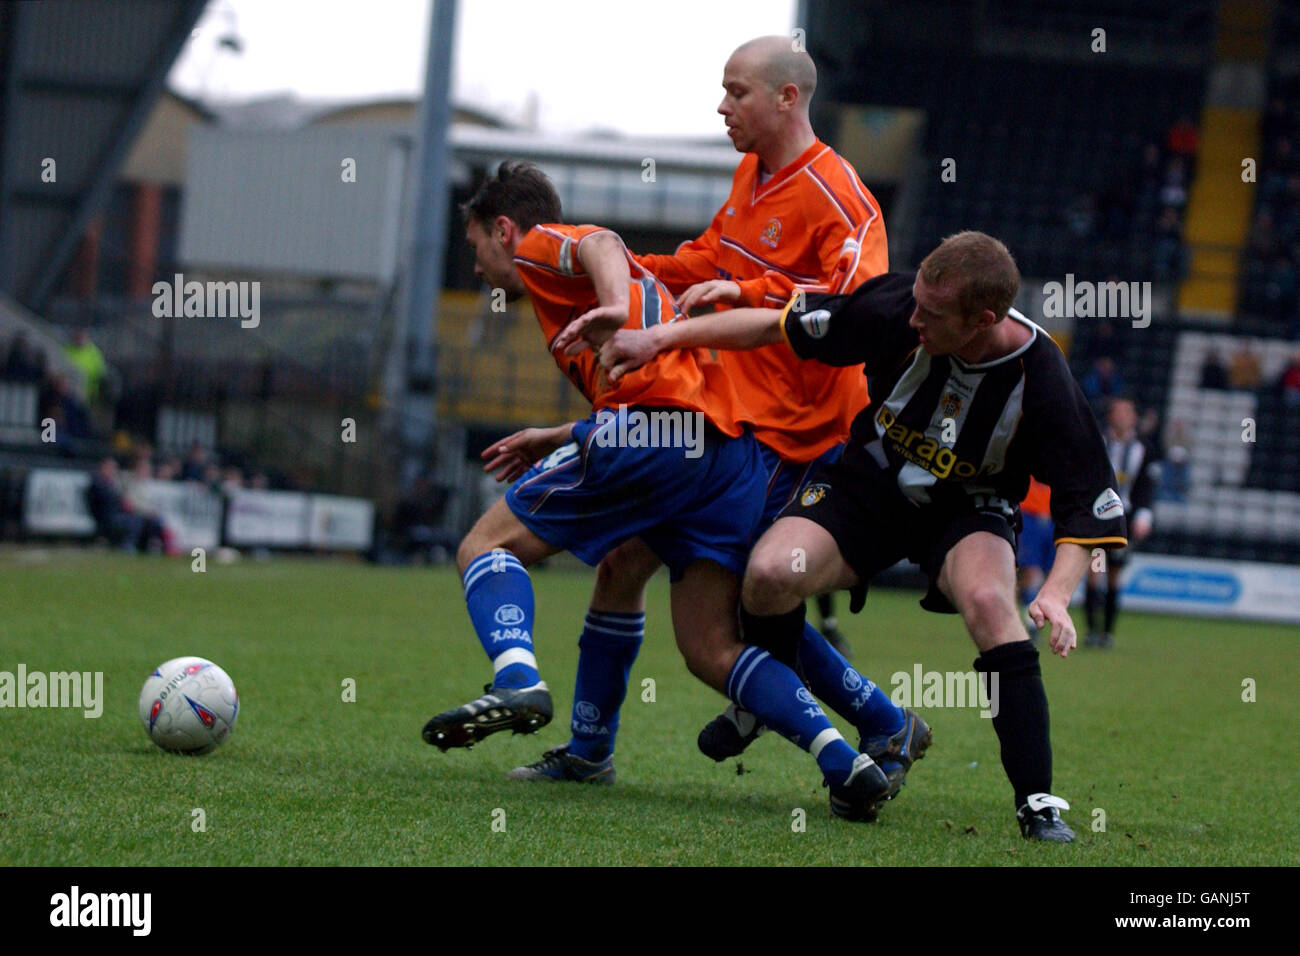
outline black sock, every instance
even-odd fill
[[[1052,773],[1048,704],[1042,681],[1037,651],[1028,640],[998,646],[981,654],[973,664],[977,672],[998,674],[996,687],[987,685],[991,704],[996,700],[997,712],[992,721],[1000,742],[1002,763],[1014,790],[1017,809],[1025,804],[1030,794],[1050,792]]]
[[[1113,632],[1114,623],[1117,615],[1118,603],[1118,587],[1110,585],[1107,590],[1104,609],[1105,633],[1109,634]]]
[[[833,594],[829,593],[818,594],[816,599],[820,615],[823,620],[830,618],[834,618]]]
[[[751,614],[742,607],[740,611],[742,639],[745,643],[765,649],[775,658],[792,669],[796,669],[797,650],[803,631],[805,619],[805,605],[801,600],[796,608],[784,614],[761,616]]]
[[[1089,580],[1085,586],[1085,610],[1088,629],[1090,633],[1097,631],[1096,620],[1096,615],[1098,603],[1098,588]]]

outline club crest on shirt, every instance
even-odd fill
[[[959,414],[963,404],[962,398],[953,392],[949,392],[944,395],[942,406],[944,418],[951,418],[955,419]]]
[[[780,220],[776,218],[772,218],[765,226],[760,237],[760,241],[772,248],[776,247],[779,241],[781,233],[781,224]]]
[[[800,497],[800,504],[804,507],[812,507],[822,500],[828,490],[830,490],[830,486],[823,483],[815,483],[807,486],[803,491]]]

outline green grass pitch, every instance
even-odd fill
[[[505,780],[504,772],[565,740],[578,633],[591,582],[590,571],[536,570],[538,657],[555,697],[557,720],[536,736],[496,735],[469,751],[438,752],[419,739],[427,717],[476,695],[491,672],[470,630],[453,569],[379,569],[343,562],[290,560],[190,569],[189,563],[76,553],[39,564],[10,557],[0,567],[0,671],[103,671],[105,702],[99,720],[71,710],[0,709],[0,863],[7,865],[347,864],[896,865],[1246,865],[1294,863],[1297,857],[1300,693],[1300,634],[1295,627],[1126,614],[1113,652],[1079,650],[1065,661],[1043,654],[1055,755],[1055,792],[1068,798],[1079,841],[1071,846],[1028,845],[1019,838],[992,728],[974,709],[925,709],[936,743],[874,825],[833,819],[812,758],[772,734],[759,739],[739,764],[709,762],[695,750],[696,731],[724,705],[721,697],[689,676],[671,640],[664,575],[651,584],[647,636],[624,711],[613,788],[531,784]],[[232,674],[242,702],[235,734],[218,752],[198,759],[166,755],[148,740],[135,713],[139,686],[158,662],[187,653],[212,658]],[[975,653],[958,620],[920,612],[913,594],[877,590],[856,618],[840,612],[861,669],[883,685],[899,670],[969,671]],[[344,679],[356,680],[356,702],[342,701]],[[1242,702],[1244,679],[1256,681],[1256,702]],[[193,830],[196,808],[204,810],[206,831]],[[654,680],[654,702],[642,700],[646,678]]]

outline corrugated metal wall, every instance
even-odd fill
[[[263,274],[291,274],[308,277],[378,279],[391,270],[397,234],[394,218],[400,215],[410,136],[399,127],[365,124],[280,131],[237,131],[199,127],[192,134],[181,227],[180,261],[199,267]],[[355,182],[343,181],[343,160],[355,159]]]

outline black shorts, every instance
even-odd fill
[[[947,553],[959,540],[975,532],[986,531],[1004,538],[1015,555],[1021,515],[1018,506],[965,500],[953,505],[918,506],[902,495],[890,473],[876,468],[855,466],[843,460],[816,470],[780,517],[803,517],[825,528],[835,540],[841,554],[862,582],[856,590],[853,611],[860,609],[869,579],[905,558],[917,564],[929,579],[930,587],[920,603],[924,609],[938,613],[958,613],[936,585]]]

